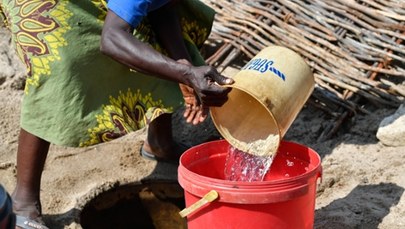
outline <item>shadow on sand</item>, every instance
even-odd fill
[[[379,183],[381,184],[367,185],[359,185],[352,190],[346,197],[335,200],[325,207],[316,210],[315,215],[315,229],[336,229],[359,228],[376,229],[383,220],[385,216],[389,214],[391,207],[397,205],[405,189],[393,183]],[[352,222],[356,222],[355,226]]]

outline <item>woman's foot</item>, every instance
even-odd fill
[[[144,143],[142,150],[147,153],[153,155],[158,158],[165,160],[171,160],[176,159],[173,148],[172,126],[171,123],[171,114],[162,114],[150,123],[148,127],[148,132],[147,137]]]
[[[41,217],[39,217],[35,219],[30,219],[30,218],[18,215],[16,215],[16,221],[15,226],[16,224],[16,229],[48,229],[50,228],[46,227]]]
[[[39,201],[28,201],[24,202],[16,201],[13,198],[13,211],[16,216],[16,228],[19,229],[49,229],[45,225],[44,221],[42,220],[41,205]]]
[[[185,150],[187,150],[188,147],[180,145],[174,144],[170,153],[167,153],[171,156],[165,157],[167,156],[163,157],[156,156],[154,152],[151,150],[150,149],[149,145],[145,140],[145,142],[140,151],[141,156],[150,160],[153,160],[162,162],[166,162],[175,164],[179,164],[179,161],[180,157]]]

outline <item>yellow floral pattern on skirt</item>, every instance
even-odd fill
[[[114,98],[110,96],[110,105],[103,105],[103,114],[97,115],[96,118],[99,126],[89,129],[88,131],[91,137],[91,139],[80,144],[81,147],[93,145],[102,142],[106,142],[117,138],[133,131],[135,131],[145,127],[146,123],[148,123],[147,116],[152,120],[167,111],[172,112],[173,108],[162,109],[163,106],[162,101],[154,101],[150,93],[144,96],[141,94],[139,90],[134,94],[130,89],[125,93],[120,92],[118,98]],[[145,114],[146,111],[151,111],[150,115]]]
[[[4,7],[10,15],[6,15],[8,25],[12,33],[16,50],[18,55],[25,65],[29,76],[26,81],[25,93],[28,93],[28,89],[31,84],[37,86],[41,77],[51,76],[51,69],[48,63],[56,61],[61,59],[57,48],[68,45],[63,36],[70,27],[67,21],[73,14],[66,9],[67,1],[63,1],[58,4],[54,1],[50,0],[17,0],[15,1],[9,1]]]
[[[88,146],[112,140],[131,132],[143,128],[151,121],[163,113],[172,111],[184,102],[177,83],[163,80],[133,71],[103,55],[99,51],[100,36],[107,9],[106,0],[0,0],[0,10],[12,35],[12,40],[18,55],[27,68],[27,77],[21,115],[21,127],[31,133],[54,144],[69,146]],[[195,65],[202,65],[204,61],[198,51],[208,36],[213,20],[213,11],[199,1],[188,0],[183,2],[179,9],[184,38]],[[134,32],[134,36],[149,44],[159,52],[166,54],[159,44],[146,19]],[[202,9],[202,12],[194,13],[192,9]]]

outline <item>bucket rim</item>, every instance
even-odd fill
[[[296,176],[289,177],[284,179],[280,179],[268,181],[253,181],[249,182],[237,181],[224,180],[216,178],[209,177],[203,176],[194,172],[190,171],[183,163],[182,159],[190,149],[185,151],[180,158],[179,169],[183,168],[189,172],[190,172],[189,176],[192,176],[198,178],[203,178],[212,182],[231,187],[233,187],[236,185],[245,187],[249,187],[253,188],[257,186],[262,186],[263,184],[274,185],[278,184],[283,185],[300,180],[304,178],[311,177],[316,173],[321,171],[321,159],[319,155],[316,151],[309,147],[300,144],[293,141],[282,140],[280,143],[285,144],[292,144],[307,148],[309,151],[313,152],[315,157],[319,162],[310,169],[304,173]],[[215,142],[221,143],[222,142],[228,142],[224,139],[220,139],[222,140],[217,140],[204,143],[194,146],[197,147],[202,147],[205,145]],[[221,156],[222,154],[217,153]]]
[[[316,159],[316,164],[303,174],[278,180],[250,182],[232,181],[225,180],[204,176],[189,170],[183,162],[184,158],[188,156],[187,151],[181,156],[178,171],[178,182],[186,192],[198,197],[202,197],[211,190],[216,190],[219,194],[219,202],[244,204],[251,203],[257,203],[257,204],[287,201],[302,196],[307,195],[309,190],[312,190],[318,179],[322,177],[322,169],[320,157],[313,149],[294,142],[287,141],[283,141],[283,144],[294,144],[304,148],[311,154],[309,159]],[[211,147],[215,146],[215,142],[223,145],[219,147],[223,147],[225,143],[229,145],[225,140],[216,140],[193,147],[194,154],[190,154],[186,160],[191,161],[193,156],[198,155],[198,147],[203,147],[207,144],[214,144]],[[222,157],[224,153],[213,153],[208,155],[202,154],[201,160],[207,160],[213,156]]]

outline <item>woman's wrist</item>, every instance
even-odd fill
[[[181,72],[180,76],[179,83],[192,87],[192,80],[191,82],[192,74],[192,70],[193,66],[192,65],[188,60],[184,59],[180,59],[176,61],[181,68],[180,72]]]

